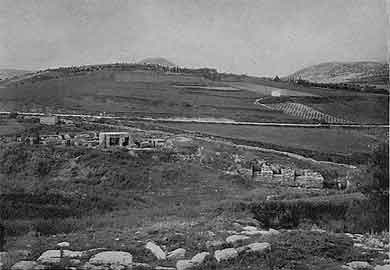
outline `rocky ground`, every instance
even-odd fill
[[[1,265],[0,269],[22,270],[63,269],[105,270],[146,269],[173,270],[198,269],[260,269],[329,269],[348,269],[353,270],[370,269],[381,270],[390,269],[389,246],[389,234],[368,235],[327,232],[314,227],[310,230],[285,230],[263,229],[257,221],[251,218],[217,220],[211,222],[201,222],[174,224],[158,224],[135,231],[128,235],[125,242],[122,235],[110,240],[116,244],[109,247],[102,246],[86,249],[81,248],[87,246],[84,241],[78,242],[75,235],[55,235],[46,240],[52,248],[36,254],[31,246],[25,250],[16,250],[0,253]]]

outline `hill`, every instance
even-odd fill
[[[173,67],[177,66],[173,63],[164,58],[160,57],[152,58],[151,56],[150,58],[146,58],[138,62],[138,64],[149,64],[165,66],[169,67]]]
[[[349,82],[358,83],[370,83],[374,84],[376,83],[381,84],[389,82],[389,67],[387,63],[371,62],[329,62],[327,63],[323,63],[302,69],[288,76],[288,78],[300,79],[312,82],[323,83],[345,83]]]
[[[28,70],[14,69],[0,69],[0,79],[2,80],[7,78],[11,78],[17,76],[23,75],[24,74],[32,72]]]

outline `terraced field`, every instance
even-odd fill
[[[285,103],[278,103],[263,105],[268,108],[274,109],[290,115],[292,115],[305,120],[314,120],[322,122],[331,123],[352,123],[344,119],[335,117],[331,115],[323,113],[317,110],[316,110],[309,106],[303,104],[291,102],[287,102]]]

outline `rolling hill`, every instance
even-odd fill
[[[19,76],[32,72],[28,70],[14,69],[0,69],[0,79],[2,80],[7,78],[11,78],[17,76]]]
[[[302,69],[288,76],[287,78],[301,79],[312,82],[323,83],[345,83],[349,82],[354,83],[358,83],[385,84],[389,82],[389,67],[387,63],[373,62],[329,62],[327,63],[323,63]]]
[[[156,58],[149,57],[151,58],[146,58],[138,62],[138,64],[149,64],[165,66],[170,67],[175,67],[176,65],[168,60],[164,58],[160,57],[154,57]]]

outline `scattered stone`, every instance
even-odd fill
[[[202,252],[197,254],[191,259],[191,261],[192,263],[197,264],[202,264],[207,256],[211,254],[208,252]]]
[[[243,227],[243,230],[248,231],[257,231],[258,230],[257,227],[253,226],[247,226]]]
[[[177,270],[184,270],[189,269],[193,267],[194,267],[194,263],[189,260],[178,260],[176,264],[176,266]]]
[[[353,269],[354,270],[370,270],[374,269],[373,266],[371,266],[368,262],[360,261],[352,261],[354,262],[347,263],[347,266]]]
[[[159,246],[152,242],[148,242],[145,246],[146,249],[150,250],[155,257],[159,260],[164,260],[166,259],[166,255],[165,253]]]
[[[65,248],[70,246],[70,243],[68,242],[61,242],[57,244],[58,247]]]
[[[106,248],[93,248],[95,249],[91,249],[83,251],[82,250],[82,254],[81,258],[86,259],[88,259],[93,256],[99,253],[104,251],[108,251],[108,249]]]
[[[19,261],[11,267],[11,270],[33,270],[38,264],[37,262],[33,261]]]
[[[150,265],[146,263],[141,263],[133,262],[132,264],[132,268],[133,267],[144,269],[151,269],[154,268]]]
[[[61,258],[60,259],[61,254],[60,250],[48,250],[41,254],[41,256],[36,260],[42,263],[53,264],[59,263]],[[78,259],[82,257],[82,252],[80,251],[63,250],[63,257],[66,258],[74,259]]]
[[[375,266],[374,270],[390,270],[390,264],[385,264],[387,265],[379,265]]]
[[[212,248],[221,247],[224,243],[225,245],[225,242],[221,240],[213,240],[211,241],[207,241],[206,243],[206,247],[208,248]]]
[[[264,253],[271,250],[271,245],[269,243],[265,242],[262,243],[253,243],[246,246],[249,249],[245,252],[251,252]]]
[[[271,228],[267,231],[272,235],[277,235],[281,233],[277,230]]]
[[[227,243],[233,243],[231,244],[238,242],[238,241],[242,241],[250,239],[249,237],[242,235],[232,235],[226,238],[226,240]]]
[[[105,251],[97,254],[92,257],[89,261],[89,263],[94,265],[105,264],[118,264],[130,266],[132,265],[132,256],[131,254],[127,252],[117,251]]]
[[[183,259],[185,256],[186,250],[183,248],[179,248],[177,249],[172,251],[168,253],[167,258],[168,259],[172,260],[173,259]]]
[[[244,231],[240,232],[240,234],[249,235],[247,236],[258,235],[263,234],[263,231],[253,230],[251,231]]]
[[[260,225],[259,221],[255,220],[257,219],[249,218],[245,218],[243,219],[239,219],[235,221],[235,222],[245,226],[247,225],[252,226],[258,226]]]
[[[232,248],[228,248],[226,249],[220,250],[216,250],[214,254],[215,259],[219,262],[224,260],[228,260],[234,258],[238,256],[238,253],[236,249]]]

